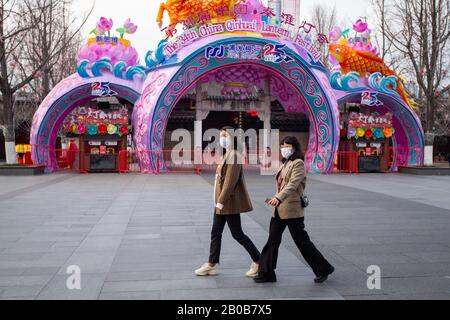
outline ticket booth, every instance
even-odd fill
[[[81,172],[88,172],[92,173],[101,172],[119,172],[119,154],[123,151],[128,149],[128,138],[131,133],[131,127],[129,124],[129,109],[125,106],[119,106],[115,105],[109,108],[99,108],[92,104],[88,107],[79,107],[68,117],[64,126],[68,132],[68,136],[74,136],[78,137],[79,151],[79,168]]]
[[[391,163],[392,138],[395,132],[393,125],[393,115],[390,113],[381,114],[376,112],[370,112],[370,108],[356,104],[350,104],[343,110],[341,128],[342,126],[340,148],[345,152],[354,154],[357,159],[358,172],[363,173],[378,173],[389,172]]]

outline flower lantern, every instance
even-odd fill
[[[383,131],[385,137],[389,139],[390,138],[392,137],[394,133],[394,129],[392,128],[385,128]]]
[[[366,130],[363,128],[357,128],[355,137],[356,139],[364,137],[365,135]]]
[[[89,135],[93,136],[98,134],[98,129],[96,125],[91,125],[90,127],[89,125],[88,131]]]
[[[120,133],[120,135],[124,136],[128,134],[129,130],[128,126],[124,126],[126,125],[123,126],[119,129]]]
[[[362,21],[362,19],[360,19],[353,25],[353,29],[357,32],[359,33],[363,33],[367,31],[368,29],[368,24]]]
[[[102,124],[98,126],[98,133],[103,136],[104,135],[107,133],[108,129],[108,127],[106,125]]]
[[[115,135],[117,133],[118,129],[116,125],[111,124],[109,125],[108,126],[107,131],[109,135]]]
[[[354,128],[349,128],[348,131],[348,137],[349,139],[354,138],[357,134],[357,130]]]
[[[86,126],[84,124],[80,124],[78,127],[78,134],[81,135],[82,135],[86,134],[87,130]]]
[[[384,138],[384,134],[382,129],[381,128],[377,128],[373,133],[374,133],[374,138],[377,139],[382,139]]]

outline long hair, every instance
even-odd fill
[[[294,148],[294,154],[288,159],[283,159],[282,162],[284,163],[288,161],[294,161],[298,159],[300,159],[304,161],[305,159],[304,155],[301,149],[301,145],[299,141],[296,137],[292,136],[287,136],[281,141],[281,145],[285,144],[292,145]]]
[[[222,128],[221,128],[220,132],[227,132],[231,135],[234,151],[238,151],[239,150],[238,139],[236,135],[234,134],[235,128],[234,128],[230,126],[226,126]]]

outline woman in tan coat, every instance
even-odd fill
[[[286,137],[282,142],[281,147],[281,151],[283,158],[283,165],[280,169],[276,177],[277,185],[277,194],[267,203],[274,208],[273,210],[273,217],[271,223],[269,239],[262,253],[259,271],[259,275],[254,279],[256,283],[273,282],[277,281],[275,270],[277,266],[278,255],[278,251],[282,241],[282,236],[287,226],[288,227],[296,245],[307,262],[313,270],[316,276],[315,283],[321,283],[327,280],[328,276],[334,272],[334,268],[323,256],[314,245],[311,241],[305,229],[304,219],[305,215],[305,204],[302,200],[306,186],[306,171],[300,144],[296,137]]]
[[[232,140],[231,132],[234,128],[226,127],[221,130],[220,144],[225,150],[225,154],[220,165],[218,166],[216,175],[214,192],[215,202],[214,222],[212,228],[210,254],[209,262],[194,272],[199,276],[211,276],[219,274],[217,266],[220,261],[222,234],[227,223],[234,239],[246,249],[253,261],[250,270],[245,274],[249,277],[253,277],[257,276],[259,268],[260,253],[248,236],[243,233],[241,222],[241,214],[253,211],[253,209],[247,189],[244,177],[242,161],[239,154],[236,149],[238,144]]]

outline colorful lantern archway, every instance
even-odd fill
[[[55,87],[39,108],[33,120],[31,139],[33,160],[37,164],[45,164],[49,173],[57,168],[54,149],[58,131],[65,117],[79,105],[109,91],[135,105],[132,120],[134,139],[142,170],[164,169],[164,163],[158,159],[157,152],[162,151],[166,127],[173,109],[182,96],[195,87],[196,83],[218,71],[243,70],[263,70],[273,81],[269,91],[283,106],[286,112],[304,112],[310,120],[310,137],[306,160],[308,171],[318,173],[328,173],[333,171],[340,140],[340,117],[338,105],[350,102],[361,102],[361,95],[368,94],[378,98],[372,110],[382,113],[388,112],[393,114],[395,134],[393,141],[395,152],[393,169],[405,165],[421,165],[423,160],[424,132],[399,76],[385,65],[372,42],[368,25],[360,19],[352,28],[357,33],[353,39],[349,35],[352,29],[333,28],[330,33],[331,62],[334,66],[332,75],[320,61],[320,53],[315,46],[309,33],[314,25],[304,22],[297,33],[290,31],[258,0],[237,1],[229,0],[193,2],[187,1],[167,1],[161,7],[157,22],[162,22],[163,12],[168,11],[172,24],[164,29],[168,38],[161,41],[156,51],[150,51],[145,58],[145,66],[140,65],[137,52],[123,35],[135,33],[138,28],[129,19],[118,30],[120,36],[110,36],[114,21],[102,18],[93,31],[94,35],[80,50],[78,57],[78,73],[66,79]],[[184,23],[184,31],[178,35],[176,28],[177,23]],[[233,90],[224,86],[224,96],[233,94]],[[317,36],[323,44],[328,41],[326,34]],[[235,89],[245,94],[245,89]],[[199,21],[191,21],[196,15]],[[181,6],[190,10],[180,10]],[[196,12],[201,9],[208,12]]]
[[[118,79],[112,75],[101,76],[94,79],[82,78],[77,74],[75,74],[58,84],[45,99],[38,109],[34,116],[31,131],[30,143],[32,148],[32,159],[35,164],[46,165],[46,172],[51,172],[56,171],[58,167],[56,158],[55,147],[58,133],[66,117],[76,108],[82,104],[98,97],[93,91],[98,84],[103,84],[113,91],[115,96],[124,99],[133,104],[139,99],[142,82],[136,81],[131,81]]]
[[[425,141],[420,120],[416,114],[401,100],[391,95],[377,91],[371,90],[350,93],[346,92],[339,96],[339,104],[360,102],[362,94],[369,92],[377,94],[377,97],[382,104],[373,108],[372,110],[381,114],[390,113],[393,115],[393,127],[396,134],[392,136],[394,148],[392,171],[397,171],[400,166],[419,166],[423,164],[424,158],[424,149]]]
[[[303,102],[298,101],[299,106],[302,102],[307,108],[306,113],[309,117],[311,124],[310,142],[307,157],[307,167],[312,172],[323,173],[332,171],[339,139],[338,113],[336,100],[327,79],[329,79],[320,64],[312,65],[312,60],[307,61],[301,57],[296,47],[284,42],[252,37],[212,37],[198,42],[194,45],[195,49],[188,46],[177,55],[183,59],[171,67],[158,68],[150,73],[143,87],[143,95],[135,107],[134,122],[139,123],[135,131],[135,144],[139,150],[160,151],[164,149],[163,143],[167,124],[172,110],[181,97],[188,91],[194,87],[197,81],[209,73],[224,68],[237,65],[254,65],[260,68],[269,70],[280,77],[294,88]],[[231,45],[255,45],[264,47],[269,44],[274,45],[282,45],[290,61],[277,64],[269,61],[261,60],[252,61],[235,59],[212,57],[205,57],[205,52],[210,48],[219,48]],[[157,152],[142,154],[141,164],[150,170],[155,170]],[[164,163],[160,163],[163,169]]]

